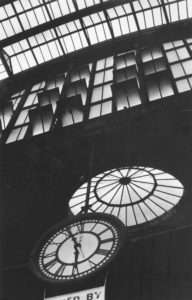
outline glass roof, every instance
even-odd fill
[[[121,0],[117,1],[109,0],[16,0],[0,7],[0,51],[9,57],[11,61],[11,69],[6,63],[4,59],[2,61],[2,73],[0,73],[0,79],[4,78],[8,76],[6,69],[15,74],[43,63],[93,45],[125,35],[155,27],[191,18],[192,16],[192,9],[191,0]]]
[[[75,215],[85,210],[87,198],[89,198],[88,208],[88,212],[95,212],[111,214],[117,217],[128,227],[137,225],[149,222],[163,215],[172,209],[178,204],[182,197],[184,192],[184,187],[181,182],[172,175],[161,170],[149,167],[134,166],[132,167],[123,167],[106,171],[95,176],[88,182],[83,183],[75,192],[72,196],[69,202],[69,206],[73,214]]]

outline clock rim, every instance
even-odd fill
[[[124,243],[125,239],[125,234],[126,230],[125,226],[122,221],[115,216],[103,213],[88,213],[69,217],[63,221],[61,221],[50,227],[47,231],[42,234],[36,243],[31,252],[29,259],[28,265],[30,270],[37,278],[46,283],[53,283],[59,285],[63,284],[69,286],[72,284],[84,282],[90,278],[97,275],[98,273],[103,272],[106,268],[110,266],[114,259],[119,253]],[[117,245],[116,249],[107,260],[101,266],[89,273],[82,276],[76,278],[66,279],[61,279],[59,280],[54,278],[50,278],[43,273],[40,268],[38,263],[39,257],[40,252],[45,244],[51,237],[55,233],[62,227],[60,226],[66,226],[74,223],[81,220],[85,219],[90,220],[95,219],[93,218],[111,223],[115,227],[118,232],[118,238]]]

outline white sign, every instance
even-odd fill
[[[105,300],[105,287],[103,286],[95,288],[94,288],[87,290],[85,290],[73,293],[57,296],[49,298],[45,298],[45,300]]]

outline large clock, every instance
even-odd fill
[[[123,238],[123,232],[124,226],[118,219],[113,216],[102,214],[86,214],[76,217],[72,220],[58,224],[49,230],[41,239],[33,251],[31,257],[31,266],[36,275],[42,279],[51,282],[62,282],[70,283],[87,277],[99,271],[107,266],[117,254],[122,244]]]

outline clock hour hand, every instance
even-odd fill
[[[77,240],[73,234],[72,233],[70,229],[68,227],[67,230],[69,234],[69,235],[73,241],[74,243],[74,247],[81,247],[81,244],[77,242]]]
[[[74,249],[75,261],[75,265],[76,265],[78,261],[79,253],[78,247],[75,243],[74,245]]]

